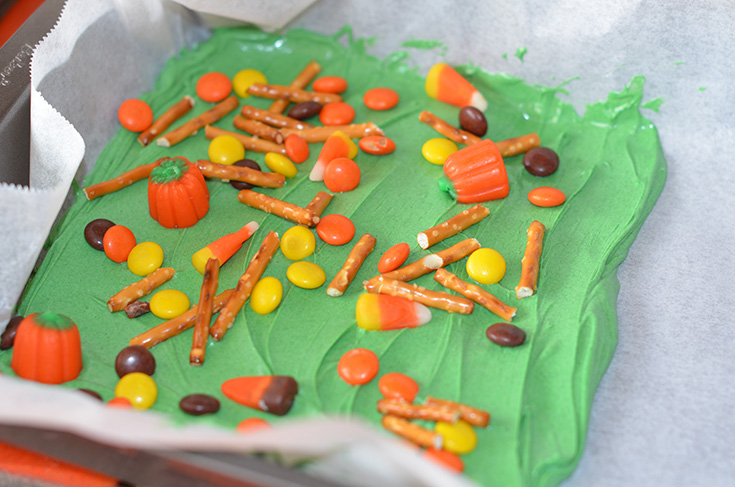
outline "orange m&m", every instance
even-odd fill
[[[316,230],[319,237],[327,244],[336,246],[345,244],[353,239],[355,232],[355,225],[350,219],[342,215],[336,214],[333,214],[322,217],[317,225]]]
[[[388,249],[381,257],[378,264],[378,271],[382,274],[389,272],[398,268],[405,262],[408,257],[411,249],[407,243],[399,243]]]
[[[377,87],[369,90],[363,95],[363,101],[367,108],[378,111],[391,109],[397,105],[399,101],[399,96],[396,91],[385,87]]]
[[[540,207],[553,207],[558,206],[564,203],[566,198],[564,193],[559,189],[551,187],[539,187],[532,190],[528,193],[528,199],[533,204]]]
[[[289,134],[284,141],[285,149],[288,156],[293,162],[298,164],[307,160],[310,154],[310,150],[307,142],[303,138],[296,134]]]
[[[119,263],[125,262],[133,248],[136,246],[136,239],[132,231],[126,227],[121,225],[114,225],[105,232],[103,239],[103,245],[105,254],[113,261]]]
[[[348,84],[344,78],[337,76],[324,76],[314,80],[312,87],[314,91],[328,93],[334,93],[338,94],[346,91]]]
[[[242,420],[236,427],[236,431],[239,433],[248,433],[252,431],[266,429],[270,429],[271,427],[270,423],[266,420],[261,418],[256,417],[252,417]]]
[[[351,191],[357,187],[360,181],[361,173],[358,165],[352,159],[345,157],[339,157],[328,163],[324,173],[324,182],[326,186],[330,191],[339,193]]]
[[[142,132],[149,128],[153,121],[153,111],[147,103],[141,100],[135,99],[128,99],[121,104],[118,110],[118,118],[122,126],[133,132]]]
[[[429,448],[424,451],[424,457],[433,461],[453,471],[460,472],[460,473],[464,471],[464,463],[460,456],[455,453],[446,450],[440,449]]]
[[[365,152],[374,155],[384,155],[392,153],[395,150],[396,146],[395,142],[384,136],[373,135],[375,136],[371,136],[363,137],[358,144],[360,148]]]
[[[375,353],[369,350],[361,348],[357,348],[349,351],[342,356],[338,363],[338,375],[346,382],[351,385],[363,385],[371,381],[377,374],[379,370],[379,361]]]
[[[386,399],[395,399],[402,400],[409,403],[413,402],[420,389],[416,381],[407,375],[397,372],[391,372],[382,376],[379,381],[378,386],[380,391]]]
[[[196,86],[196,93],[203,101],[215,103],[223,100],[232,92],[232,81],[225,75],[218,72],[211,72],[205,74],[198,79]]]
[[[355,117],[355,111],[353,107],[344,102],[332,102],[324,105],[319,114],[320,121],[326,126],[346,125],[352,123]]]

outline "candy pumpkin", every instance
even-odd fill
[[[503,159],[495,143],[490,140],[486,139],[453,153],[447,158],[443,166],[444,175],[439,183],[441,189],[448,192],[460,203],[476,203],[505,198],[509,192],[509,183]]]
[[[184,228],[192,226],[207,214],[209,207],[209,193],[203,176],[198,168],[183,157],[164,159],[149,175],[148,194],[149,210],[152,218],[167,228]]]
[[[26,317],[19,325],[15,338],[11,366],[18,376],[28,380],[32,380],[48,384],[58,384],[75,379],[79,374],[82,368],[81,346],[79,333],[77,327],[68,317],[50,312],[36,313]]]

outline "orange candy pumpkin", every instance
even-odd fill
[[[151,217],[166,228],[184,228],[191,227],[207,214],[209,207],[209,193],[203,176],[198,168],[183,157],[168,158],[152,171],[149,177],[148,192],[149,209]]]
[[[68,317],[50,312],[31,314],[20,323],[15,338],[11,366],[18,376],[28,380],[32,380],[48,384],[58,384],[75,379],[79,374],[82,368],[81,342],[77,327]]]
[[[446,160],[443,166],[444,177],[439,181],[440,188],[448,192],[460,203],[476,203],[505,198],[509,192],[509,183],[503,159],[495,143],[488,139],[468,146],[451,154]]]

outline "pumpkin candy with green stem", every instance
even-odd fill
[[[504,198],[509,194],[509,183],[503,159],[495,143],[487,138],[453,153],[447,158],[443,166],[444,177],[438,182],[441,189],[448,192],[460,203],[477,203]]]
[[[11,366],[18,376],[25,379],[50,384],[58,384],[75,379],[79,374],[82,368],[82,360],[80,336],[77,327],[68,317],[50,312],[36,313],[26,317],[19,325],[15,338]]]
[[[149,177],[148,192],[149,209],[151,217],[166,228],[184,228],[191,227],[207,214],[209,207],[209,193],[203,176],[197,166],[182,157],[164,159],[151,173]]]

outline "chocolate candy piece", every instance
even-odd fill
[[[498,345],[506,347],[515,347],[524,343],[526,338],[526,334],[521,328],[509,323],[497,323],[487,328],[486,332],[487,338]]]
[[[322,105],[314,101],[307,101],[305,102],[301,102],[296,104],[289,110],[288,115],[290,117],[299,120],[304,120],[310,118],[319,114],[322,109]]]
[[[464,106],[459,113],[459,124],[462,129],[475,135],[481,137],[485,135],[488,127],[486,119],[483,113],[478,109],[472,106]]]
[[[96,219],[87,224],[84,231],[84,235],[85,239],[90,246],[97,250],[104,251],[103,240],[104,235],[109,228],[115,225],[114,223],[106,219]]]
[[[220,402],[215,397],[205,394],[190,394],[181,399],[179,406],[182,411],[190,415],[200,416],[200,415],[216,413],[220,408]]]
[[[102,396],[97,392],[93,390],[84,388],[78,388],[77,391],[84,393],[100,401],[103,401]]]
[[[150,376],[154,374],[156,366],[156,362],[154,357],[151,352],[144,347],[139,345],[133,345],[124,348],[117,356],[115,363],[115,370],[120,378],[127,374],[134,372],[141,372]]]
[[[232,164],[233,166],[246,167],[256,170],[260,171],[261,169],[260,165],[256,162],[250,159],[241,159]],[[247,189],[252,189],[254,186],[248,183],[240,181],[230,181],[231,186],[238,190]]]
[[[523,158],[523,165],[528,172],[536,176],[543,177],[551,175],[558,169],[559,163],[559,158],[554,150],[544,147],[537,147],[526,152]]]
[[[0,350],[7,350],[13,347],[15,337],[18,327],[24,318],[23,316],[16,316],[11,319],[8,323],[0,338]]]
[[[144,301],[137,300],[125,306],[124,311],[129,319],[136,318],[150,312],[150,307],[149,303]]]

